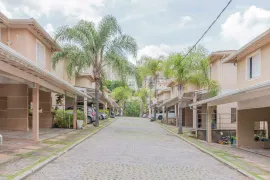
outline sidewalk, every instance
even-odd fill
[[[61,152],[66,150],[75,144],[79,142],[88,136],[96,132],[101,129],[105,126],[114,121],[114,119],[109,119],[100,121],[100,126],[97,128],[92,125],[88,125],[83,129],[81,130],[69,131],[65,134],[64,134],[40,141],[40,142],[34,145],[21,148],[16,154],[12,154],[4,155],[0,156],[0,179],[12,179],[22,174],[41,163],[56,155]]]
[[[189,133],[184,131],[184,135],[177,135],[179,136],[183,139],[190,143],[192,143],[196,145],[202,150],[210,152],[210,154],[217,156],[229,164],[231,164],[236,167],[249,174],[250,174],[258,179],[270,179],[270,158],[268,157],[257,154],[233,147],[229,145],[222,145],[215,143],[208,143],[205,141],[199,140],[189,136],[188,134]],[[159,124],[166,129],[171,131],[176,134],[177,134],[178,130],[176,126],[166,125],[167,124],[162,124],[158,121],[157,123]]]

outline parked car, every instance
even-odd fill
[[[107,114],[103,112],[99,112],[99,119],[102,120],[107,119]]]
[[[168,113],[168,118],[176,118],[175,111],[174,110],[170,110]],[[163,117],[163,113],[156,113],[156,119],[161,120],[164,118],[166,117]],[[153,113],[151,116],[151,119],[153,119],[154,115]]]
[[[94,108],[90,107],[88,107],[87,116],[87,123],[89,124],[93,122],[95,122],[96,118],[95,117],[95,113],[96,113]]]
[[[111,118],[115,118],[115,116],[114,112],[111,111],[110,116]]]

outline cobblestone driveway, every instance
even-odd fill
[[[28,178],[33,180],[42,179],[94,179],[98,180],[107,179],[121,179],[125,180],[136,179],[144,179],[148,180],[157,179],[172,179],[174,180],[181,179],[185,180],[190,179],[226,179],[230,180],[235,179],[247,179],[247,178],[207,155],[161,128],[157,124],[149,122],[147,119],[131,118],[119,118],[118,120],[98,133],[48,165]]]

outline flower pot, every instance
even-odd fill
[[[77,129],[82,129],[83,123],[85,121],[81,120],[77,120]]]

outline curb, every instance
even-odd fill
[[[55,160],[69,151],[87,139],[97,133],[101,130],[108,126],[117,120],[118,119],[116,119],[105,125],[101,128],[88,135],[66,149],[49,158],[42,162],[38,164],[29,170],[20,175],[17,176],[13,179],[16,180],[22,180],[29,176],[35,172],[39,170],[45,166],[49,163]]]
[[[182,137],[179,135],[173,132],[162,125],[158,124],[160,127],[168,131],[179,138],[192,145],[201,151],[207,154],[212,156],[213,157],[217,160],[221,162],[231,168],[239,172],[247,177],[248,177],[254,180],[260,180],[260,179],[249,173],[241,169],[235,165],[217,156],[211,152],[210,152],[207,150],[203,148],[202,148],[196,144],[183,137]]]

